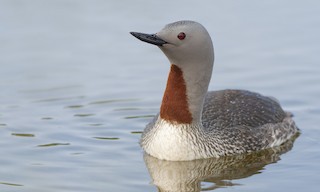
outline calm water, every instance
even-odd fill
[[[320,3],[316,1],[229,1],[204,1],[200,2],[172,1],[100,1],[68,0],[34,1],[0,0],[0,191],[10,192],[63,191],[198,191],[202,190],[239,191],[318,191],[320,178],[320,129],[319,125],[320,107],[320,80],[319,51],[320,45]],[[165,84],[169,65],[163,54],[155,47],[140,42],[129,35],[128,31],[157,32],[167,23],[183,19],[197,20],[207,27],[214,41],[216,58],[214,72],[210,89],[240,88],[252,90],[277,97],[285,109],[294,113],[296,122],[303,133],[293,142],[279,148],[250,155],[179,163],[160,161],[144,155],[138,144],[140,133],[158,110]]]

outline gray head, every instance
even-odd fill
[[[186,63],[191,63],[195,64],[206,63],[213,64],[213,48],[211,39],[209,34],[205,28],[200,24],[196,22],[192,21],[176,21],[178,22],[171,23],[165,26],[162,30],[155,34],[148,34],[133,32],[131,32],[132,35],[145,42],[153,44],[158,46],[163,51],[170,61],[173,64],[177,65],[182,68],[181,64]]]

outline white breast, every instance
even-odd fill
[[[166,122],[168,121],[162,120],[159,116],[156,122],[149,126],[153,126],[151,130],[145,132],[141,140],[141,146],[144,148],[145,152],[152,156],[162,159],[170,160],[174,161],[189,160],[204,158],[207,154],[202,154],[198,147],[199,142],[197,136],[194,131],[196,130],[193,126],[193,133],[189,134],[190,128],[190,124],[173,124]]]

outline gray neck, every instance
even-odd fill
[[[192,64],[192,63],[183,66],[183,76],[185,80],[186,85],[189,108],[193,118],[193,123],[201,122],[201,118],[203,107],[205,97],[207,93],[211,77],[213,65],[213,57],[211,60],[209,57],[205,64]]]

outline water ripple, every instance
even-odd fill
[[[136,116],[127,116],[123,118],[128,119],[144,118],[151,118],[156,116],[154,115],[138,115]]]
[[[0,184],[4,185],[13,186],[17,186],[18,187],[23,186],[25,185],[15,183],[3,182],[0,181]]]
[[[24,133],[13,133],[10,135],[14,136],[23,137],[35,137],[35,135],[34,134]]]
[[[93,138],[101,140],[118,140],[121,138],[115,137],[93,137]]]
[[[50,147],[59,146],[66,145],[70,145],[70,143],[47,143],[49,144],[45,144],[37,145],[37,147]]]
[[[103,100],[91,102],[90,101],[89,105],[95,105],[99,104],[98,105],[111,103],[122,102],[126,102],[137,101],[140,99],[111,99],[109,100]]]

